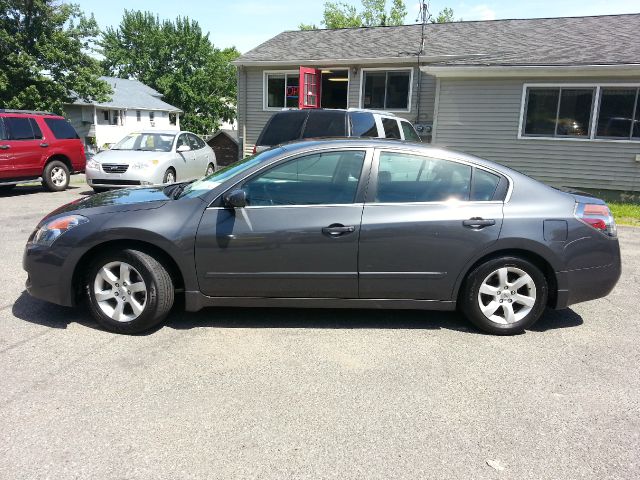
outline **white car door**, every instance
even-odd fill
[[[179,137],[176,143],[176,159],[175,163],[177,178],[178,181],[182,181],[189,180],[194,178],[194,162],[195,154],[192,149],[190,140],[188,134],[184,133],[179,136]],[[184,148],[185,146],[189,149],[184,151],[179,151],[180,147]]]
[[[204,141],[195,135],[189,133],[190,142],[194,156],[193,166],[194,170],[193,172],[194,178],[199,178],[205,175],[209,161],[208,150]]]

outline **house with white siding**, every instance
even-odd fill
[[[263,126],[273,113],[284,108],[363,108],[390,111],[413,122],[424,141],[493,160],[521,171],[552,185],[619,194],[623,192],[640,193],[640,14],[622,15],[460,22],[422,25],[283,32],[235,60],[238,70],[238,131],[244,155],[250,153]]]
[[[180,130],[179,116],[181,110],[163,101],[160,93],[139,81],[112,77],[100,77],[111,86],[113,92],[109,101],[100,103],[96,102],[91,103],[78,99],[73,104],[65,105],[65,115],[76,130],[83,141],[87,150],[92,151],[109,146],[117,142],[131,132],[142,130]]]

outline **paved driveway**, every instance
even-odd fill
[[[233,478],[350,479],[468,479],[501,478],[518,479],[640,479],[640,229],[621,229],[624,270],[620,284],[608,298],[575,306],[563,312],[548,312],[533,330],[517,337],[501,338],[476,333],[458,314],[403,311],[379,311],[210,309],[194,314],[175,312],[163,328],[146,336],[120,336],[100,331],[83,310],[58,307],[29,298],[22,290],[26,275],[21,268],[21,253],[27,236],[44,213],[84,193],[83,187],[56,194],[24,187],[9,195],[0,196],[0,258],[4,259],[0,306],[0,479],[139,479]]]

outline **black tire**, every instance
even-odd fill
[[[165,184],[169,183],[171,173],[173,176],[173,181],[170,183],[175,183],[177,180],[177,176],[175,170],[172,168],[168,168],[163,177],[163,184]]]
[[[43,174],[43,179],[42,183],[45,189],[52,192],[63,191],[68,187],[70,180],[70,172],[68,167],[63,162],[55,160],[48,163],[45,167]],[[62,180],[55,180],[53,177],[54,175]]]
[[[467,277],[463,285],[460,297],[460,306],[462,311],[471,322],[480,329],[486,332],[498,335],[511,335],[521,333],[536,322],[545,310],[548,296],[548,284],[544,275],[537,266],[527,260],[517,257],[507,256],[491,259],[475,268]],[[519,275],[511,270],[516,269],[524,272],[532,279],[535,289],[535,301],[528,312],[524,313],[528,307],[514,300],[518,294],[530,296],[526,292],[533,292],[526,285],[515,290],[505,289],[500,282],[497,273],[493,278],[488,276],[502,268],[511,269],[507,275]],[[502,324],[488,318],[482,311],[480,305],[481,300],[487,306],[495,300],[494,306],[502,303],[496,311],[498,316],[507,316],[507,308],[513,311],[518,309],[515,313],[516,317],[523,314],[522,318],[518,319],[512,323]],[[487,277],[490,282],[494,280],[497,296],[483,294],[479,300],[480,288]]]
[[[164,320],[174,303],[174,287],[173,282],[166,268],[152,256],[137,250],[128,249],[117,251],[111,251],[99,256],[92,261],[88,269],[85,283],[88,296],[89,309],[97,322],[106,329],[113,332],[125,334],[133,334],[143,332],[156,326]],[[123,262],[136,269],[135,276],[139,274],[145,284],[146,303],[140,314],[134,319],[126,321],[117,321],[105,313],[96,299],[95,282],[99,271],[105,266],[113,262]]]

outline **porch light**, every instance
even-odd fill
[[[344,78],[330,78],[327,80],[334,82],[348,82],[349,79],[346,77],[342,77]]]

